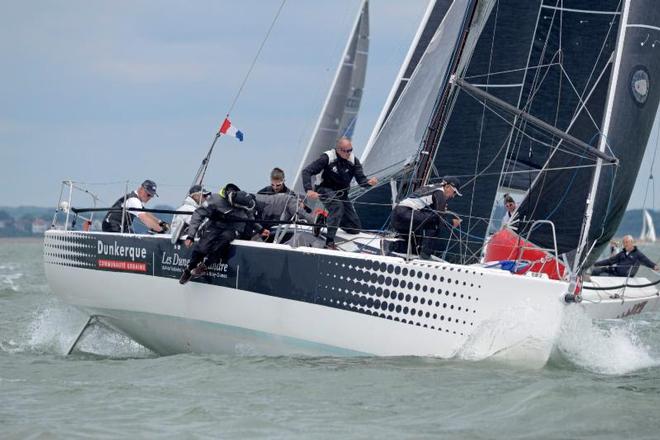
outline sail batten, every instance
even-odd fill
[[[555,10],[563,12],[570,12],[584,14],[590,14],[611,15],[618,15],[622,14],[618,11],[612,11],[589,9],[578,9],[562,7],[546,5],[545,4],[541,6],[544,9],[548,9]]]

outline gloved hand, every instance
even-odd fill
[[[167,222],[163,221],[161,221],[160,220],[159,225],[161,228],[161,229],[160,233],[164,234],[168,232],[170,230],[170,226]]]

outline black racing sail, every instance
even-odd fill
[[[542,5],[540,25],[537,34],[545,40],[532,51],[531,56],[538,64],[548,66],[539,72],[542,76],[531,76],[526,79],[521,105],[526,106],[531,113],[593,146],[598,146],[604,128],[603,124],[609,86],[611,82],[617,37],[621,16],[621,0],[583,0],[574,2],[569,6],[561,2],[546,3]],[[555,232],[548,226],[536,226],[530,237],[533,242],[545,248],[554,248],[555,234],[559,254],[574,251],[579,243],[586,205],[596,161],[566,149],[560,139],[526,136],[527,128],[522,120],[518,122],[518,130],[511,142],[509,156],[512,161],[528,165],[539,170],[527,189],[528,193],[518,209],[522,227],[520,233],[526,236],[537,220],[549,220],[554,224]],[[607,170],[615,171],[616,167],[608,165]],[[606,151],[618,157],[612,149]]]
[[[610,149],[620,162],[618,168],[602,167],[594,183],[594,209],[584,246],[584,259],[588,263],[596,258],[615,233],[620,223],[633,190],[657,112],[660,99],[660,88],[658,81],[660,77],[660,9],[656,1],[650,0],[623,1],[621,25],[619,30],[614,75],[610,89],[605,117],[603,135],[600,140],[601,149]]]
[[[575,261],[574,269],[597,256],[616,231],[631,195],[658,106],[659,91],[652,86],[652,79],[660,74],[660,52],[653,47],[654,36],[660,41],[660,11],[652,1],[586,0],[550,5],[545,2],[543,14],[552,18],[539,27],[540,35],[546,36],[546,43],[532,52],[532,56],[544,64],[553,64],[541,81],[534,78],[525,82],[524,96],[536,96],[526,102],[532,113],[618,159],[618,166],[612,166],[564,149],[562,142],[550,142],[552,149],[531,140],[514,139],[508,158],[539,169],[519,210],[523,235],[530,233],[531,241],[542,247],[552,248],[556,239],[559,254],[566,254]],[[554,224],[555,232],[547,226],[532,226],[538,220],[549,220]]]

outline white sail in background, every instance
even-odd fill
[[[656,234],[652,217],[648,210],[644,209],[643,214],[643,223],[642,230],[640,234],[640,241],[651,242],[656,242]]]
[[[310,162],[318,158],[324,151],[334,147],[336,140],[343,136],[352,137],[362,96],[366,72],[369,38],[369,25],[368,0],[364,0],[337,70],[331,87],[309,143],[296,173],[293,188],[296,192],[303,192],[301,170]]]

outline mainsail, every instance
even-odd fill
[[[329,93],[327,97],[311,138],[297,171],[293,187],[296,192],[303,192],[301,171],[308,163],[317,158],[327,149],[334,147],[336,141],[340,136],[352,137],[362,96],[366,72],[369,38],[369,25],[368,0],[364,0],[337,70]]]

